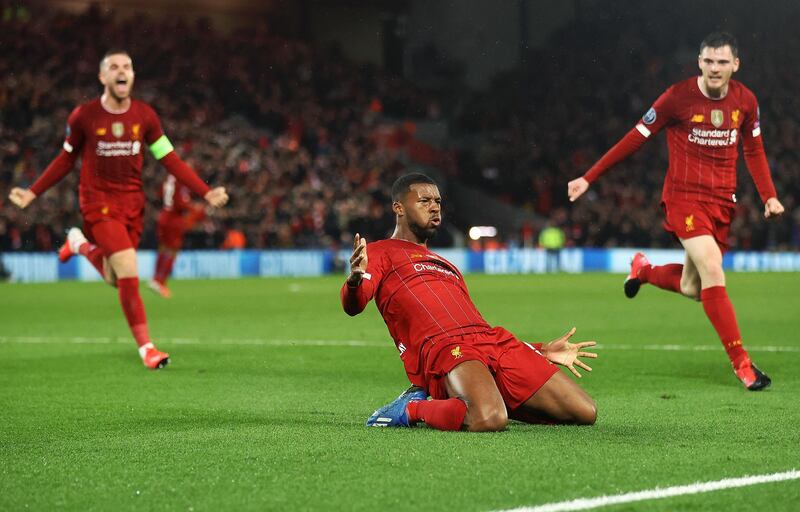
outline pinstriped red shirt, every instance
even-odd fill
[[[666,128],[669,153],[669,164],[662,193],[662,201],[711,202],[730,206],[735,201],[738,146],[741,141],[747,166],[763,201],[776,196],[765,155],[761,134],[758,104],[754,94],[740,82],[731,79],[726,97],[716,100],[708,98],[700,91],[696,76],[673,85],[662,94],[634,128],[583,176],[591,183],[611,167],[637,150],[643,143],[661,130]]]
[[[80,202],[82,207],[96,203],[115,202],[119,194],[134,193],[143,196],[142,181],[143,154],[147,147],[163,135],[160,120],[150,106],[141,101],[133,99],[130,107],[125,113],[116,114],[106,111],[98,98],[76,108],[69,117],[64,149],[68,152],[80,155],[82,159],[80,182]]]
[[[359,314],[373,297],[399,352],[409,378],[413,384],[423,385],[421,362],[426,342],[435,338],[486,331],[491,328],[478,311],[471,299],[462,274],[453,264],[421,245],[403,240],[390,239],[367,244],[368,263],[367,272],[358,287],[352,289],[345,283],[341,290],[341,299],[344,310],[351,315]]]

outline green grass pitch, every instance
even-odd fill
[[[373,409],[395,397],[408,385],[396,352],[372,303],[365,314],[353,319],[342,313],[337,295],[342,278],[205,281],[174,281],[174,299],[163,300],[142,288],[154,340],[172,355],[173,365],[156,373],[142,367],[118,306],[115,292],[101,283],[0,284],[0,510],[439,510],[488,511],[800,468],[800,274],[730,274],[728,286],[746,343],[755,362],[773,378],[773,388],[761,393],[746,392],[738,383],[699,304],[647,286],[634,301],[623,297],[620,275],[467,276],[474,300],[490,323],[502,325],[529,342],[553,339],[575,324],[577,340],[595,339],[602,344],[593,371],[580,382],[597,401],[600,418],[594,427],[548,427],[512,423],[506,432],[491,434],[443,433],[428,429],[367,429],[362,424]],[[607,508],[601,510],[798,510],[800,481],[796,480]]]

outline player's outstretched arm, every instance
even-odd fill
[[[570,343],[569,340],[576,331],[574,326],[564,335],[542,346],[542,352],[548,360],[554,363],[562,365],[568,368],[576,377],[581,378],[581,374],[575,369],[575,365],[588,372],[593,371],[590,367],[578,358],[582,357],[587,358],[597,358],[597,354],[590,352],[583,352],[584,348],[591,347],[596,345],[596,341],[589,341],[577,343]]]
[[[570,201],[573,202],[576,200],[587,191],[590,185],[588,181],[584,177],[580,177],[573,180],[568,183],[568,196]]]
[[[26,208],[37,196],[36,194],[29,189],[25,189],[17,187],[13,187],[8,197],[10,201],[18,207],[22,209]]]
[[[764,217],[767,218],[776,217],[782,215],[784,212],[784,208],[780,201],[775,197],[771,197],[765,202]]]

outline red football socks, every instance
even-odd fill
[[[455,431],[460,430],[467,412],[467,406],[463,401],[457,398],[452,398],[445,400],[437,400],[413,401],[408,403],[407,410],[410,422],[422,421],[432,428],[445,431]]]
[[[175,261],[176,257],[175,253],[171,255],[165,255],[164,262],[163,278],[161,282],[162,284],[166,284],[167,279],[170,277]]]
[[[638,273],[638,277],[641,282],[650,284],[662,289],[675,292],[680,293],[680,282],[683,269],[683,264],[666,264],[668,265],[657,266],[647,265],[642,267]]]
[[[121,278],[117,280],[119,295],[119,299],[130,328],[138,346],[142,346],[150,342],[144,307],[139,291],[139,281],[138,277],[132,277],[130,278]]]
[[[738,368],[744,360],[748,358],[748,354],[743,347],[734,309],[724,286],[715,286],[701,290],[701,300],[705,312],[715,329],[734,367]]]
[[[156,268],[154,276],[154,280],[165,286],[167,280],[170,276],[173,268],[176,257],[177,256],[163,253],[159,253],[157,259]]]
[[[102,250],[96,245],[89,243],[84,243],[79,248],[79,253],[85,257],[94,267],[103,277],[103,259],[104,255]]]
[[[161,280],[163,273],[164,259],[165,255],[159,252],[157,255],[156,264],[154,272],[154,281],[164,284]]]

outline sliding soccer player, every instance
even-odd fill
[[[578,357],[597,357],[581,350],[596,343],[590,342],[573,344],[568,341],[575,330],[546,345],[523,343],[503,327],[492,327],[485,321],[472,302],[462,274],[454,265],[428,249],[427,243],[441,225],[441,199],[436,183],[422,174],[409,174],[397,179],[392,188],[392,207],[396,217],[396,228],[390,239],[370,243],[356,235],[351,262],[351,273],[340,291],[343,309],[351,316],[359,314],[373,298],[393,338],[408,377],[414,387],[389,404],[377,410],[367,421],[368,426],[409,427],[420,421],[438,430],[496,431],[504,429],[509,418],[532,423],[594,424],[597,409],[592,399],[551,362],[563,364],[579,377],[575,366],[591,371]]]
[[[780,216],[784,211],[772,181],[762,141],[758,104],[754,93],[730,77],[739,69],[738,46],[734,37],[726,33],[712,33],[701,42],[698,63],[701,74],[673,85],[659,97],[640,122],[583,175],[567,184],[569,199],[574,202],[606,171],[635,152],[654,135],[666,127],[669,152],[669,165],[663,189],[661,204],[665,213],[664,227],[680,241],[686,253],[685,263],[652,267],[643,253],[636,253],[632,260],[631,271],[623,287],[628,298],[636,296],[643,282],[702,302],[703,308],[723,344],[737,377],[747,389],[755,391],[768,387],[772,380],[753,364],[743,345],[734,309],[726,290],[721,257],[728,247],[727,240],[736,200],[736,168],[739,141],[742,143],[745,161],[764,205],[764,217]]]
[[[157,349],[150,338],[144,307],[139,291],[136,251],[141,235],[145,200],[142,184],[143,153],[146,148],[173,175],[214,207],[223,207],[228,198],[223,186],[211,189],[175,153],[172,145],[163,132],[159,118],[150,106],[130,97],[134,81],[133,62],[126,51],[116,50],[107,52],[100,64],[99,79],[104,87],[102,96],[76,108],[68,118],[63,149],[29,189],[14,187],[8,198],[20,208],[25,208],[35,199],[66,176],[72,169],[78,157],[82,159],[79,190],[79,204],[84,223],[83,230],[73,228],[69,230],[66,242],[58,254],[62,263],[77,253],[85,256],[109,284],[118,288],[119,301],[145,366],[152,369],[163,368],[169,361],[169,355]]]

